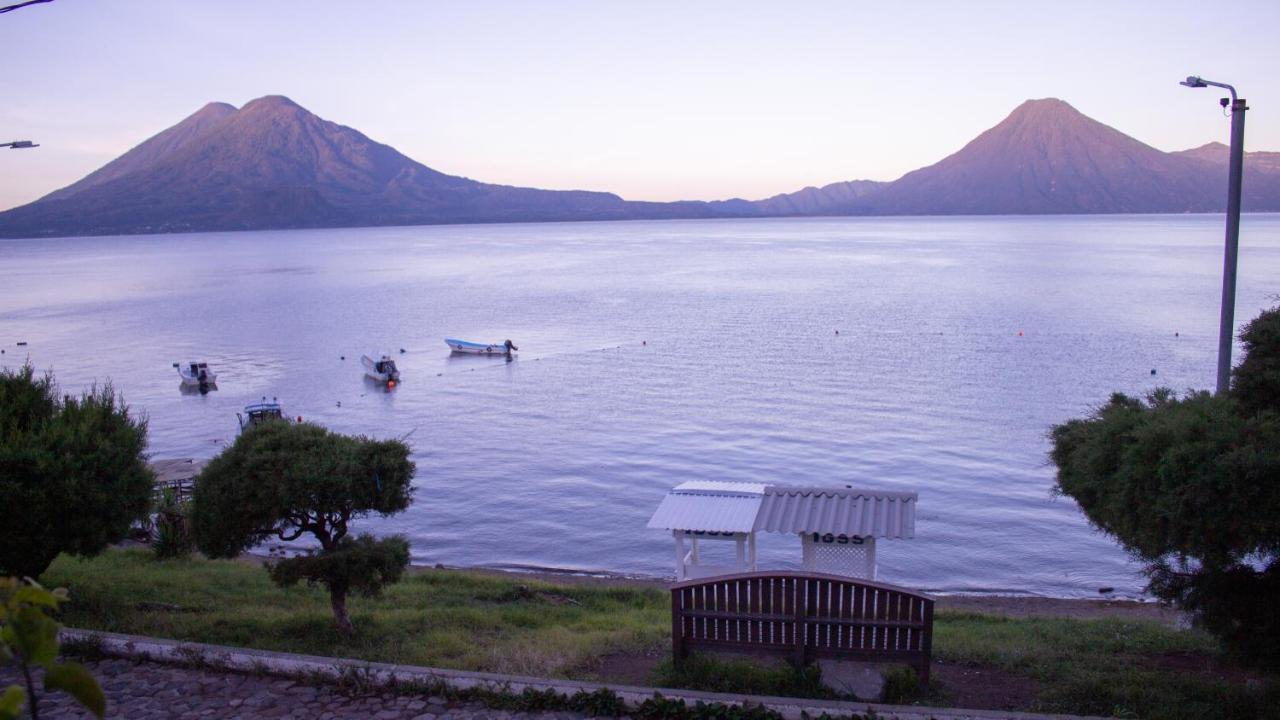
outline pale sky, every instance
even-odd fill
[[[31,138],[42,148],[0,152],[0,210],[25,203],[81,177],[215,99],[238,105],[265,94],[283,94],[328,120],[348,125],[439,171],[489,182],[546,188],[602,190],[641,200],[750,198],[851,179],[891,180],[952,153],[1028,98],[1060,97],[1090,116],[1165,151],[1228,140],[1228,124],[1217,105],[1218,90],[1189,90],[1176,83],[1190,73],[1234,84],[1251,103],[1245,142],[1249,150],[1280,150],[1280,1],[1230,2],[751,2],[464,2],[277,0],[59,0],[0,15],[0,142]]]

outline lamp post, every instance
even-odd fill
[[[1223,88],[1230,92],[1230,99],[1222,98],[1219,103],[1225,108],[1230,108],[1232,121],[1230,140],[1228,197],[1225,241],[1217,375],[1217,393],[1222,394],[1229,389],[1231,366],[1231,354],[1234,337],[1234,313],[1243,163],[1243,143],[1246,101],[1237,97],[1234,87],[1228,84],[1205,80],[1197,76],[1190,76],[1179,84],[1193,88],[1201,88],[1211,86]]]
[[[11,149],[22,149],[38,147],[40,146],[28,140],[20,140],[4,143],[0,143],[0,147],[7,147]]]

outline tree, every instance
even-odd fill
[[[1155,390],[1143,400],[1117,394],[1088,418],[1072,420],[1054,428],[1052,458],[1058,468],[1057,490],[1074,498],[1094,525],[1114,537],[1146,564],[1149,592],[1180,605],[1239,658],[1265,666],[1280,667],[1280,621],[1273,609],[1280,606],[1280,309],[1272,309],[1250,322],[1240,336],[1247,351],[1225,395],[1191,391],[1180,398],[1168,389]]]
[[[154,479],[145,462],[146,420],[132,417],[128,408],[109,386],[93,389],[79,397],[60,397],[51,376],[36,378],[30,365],[16,371],[0,370],[0,510],[0,574],[38,578],[61,551],[90,557],[126,537],[132,524],[146,516],[150,503]]]
[[[384,517],[404,510],[410,504],[415,467],[405,443],[341,435],[312,424],[278,421],[245,430],[235,443],[207,465],[195,481],[191,510],[192,527],[198,548],[211,558],[232,558],[272,537],[288,542],[310,534],[318,544],[320,551],[267,563],[272,580],[284,587],[302,581],[327,587],[338,631],[347,636],[354,631],[345,602],[350,591],[375,596],[384,585],[398,581],[409,560],[408,543],[399,535],[379,540],[370,536],[348,537],[350,522],[373,513]]]
[[[20,581],[15,578],[0,577],[0,664],[15,666],[26,686],[10,685],[0,695],[0,720],[13,720],[19,717],[24,701],[33,720],[39,720],[39,696],[31,669],[38,667],[44,669],[44,690],[67,692],[98,718],[104,718],[106,705],[104,694],[96,681],[81,664],[70,662],[56,662],[59,650],[58,632],[61,627],[51,616],[59,604],[67,598],[65,589],[47,590],[33,581]]]

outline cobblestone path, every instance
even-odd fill
[[[137,720],[214,718],[223,719],[338,720],[352,718],[383,720],[582,720],[586,716],[572,712],[516,713],[491,710],[479,704],[452,704],[440,697],[397,695],[382,693],[349,695],[332,686],[301,683],[293,680],[178,667],[130,660],[109,659],[85,663],[102,687],[108,702],[107,718]],[[93,717],[62,692],[45,695],[40,704],[40,720],[61,720]],[[20,675],[9,669],[0,670],[0,689],[21,682]]]

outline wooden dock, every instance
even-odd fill
[[[174,493],[177,500],[184,502],[190,500],[194,484],[194,480],[207,464],[209,460],[186,458],[152,460],[148,465],[156,477],[154,488],[157,503],[167,490]]]

